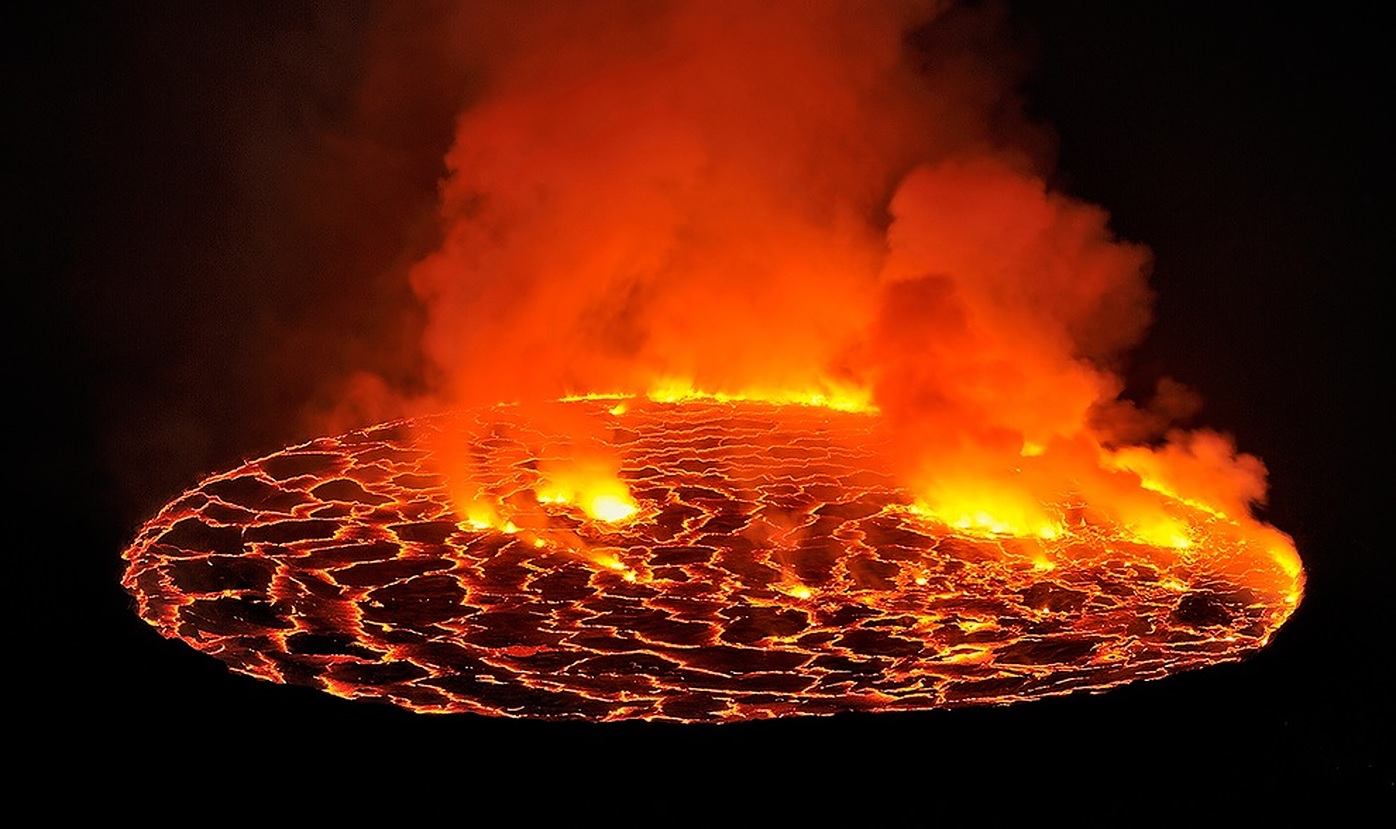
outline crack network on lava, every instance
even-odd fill
[[[1069,532],[1050,538],[968,533],[918,513],[913,499],[889,474],[875,414],[734,400],[632,401],[573,399],[550,404],[594,423],[634,506],[607,521],[594,518],[572,500],[539,498],[549,459],[567,455],[566,438],[537,424],[526,407],[499,407],[388,424],[296,446],[207,479],[147,523],[127,551],[124,584],[149,624],[245,674],[428,712],[460,712],[548,719],[730,721],[850,711],[910,710],[1008,702],[1112,686],[1238,658],[1265,645],[1299,601],[1297,582],[1276,575],[1274,560],[1198,522],[1202,543],[1185,550],[1141,543],[1061,507]],[[467,518],[441,446],[466,446],[473,496],[489,501],[489,520]]]

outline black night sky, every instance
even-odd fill
[[[1206,403],[1199,422],[1230,432],[1271,470],[1267,520],[1294,536],[1309,573],[1306,600],[1269,649],[1247,661],[1111,691],[1006,708],[693,727],[632,723],[604,726],[421,716],[247,679],[146,627],[119,586],[120,552],[142,521],[203,476],[306,438],[305,418],[352,368],[397,368],[408,341],[382,309],[403,304],[402,253],[420,247],[454,113],[429,95],[406,95],[374,121],[355,120],[351,98],[365,47],[359,5],[118,3],[5,12],[6,210],[2,251],[20,371],[7,398],[20,459],[9,497],[19,614],[11,614],[10,713],[39,736],[24,749],[39,777],[60,772],[69,782],[128,775],[199,774],[348,763],[350,785],[382,766],[413,774],[449,757],[429,778],[455,778],[462,799],[490,793],[496,781],[525,775],[551,791],[593,790],[600,801],[643,790],[684,801],[684,811],[717,810],[723,788],[758,793],[769,809],[821,810],[828,799],[932,818],[973,802],[983,817],[1000,814],[996,791],[1079,813],[1101,798],[1164,799],[1161,814],[1217,797],[1243,804],[1267,792],[1293,797],[1353,794],[1389,801],[1396,789],[1392,734],[1389,428],[1379,392],[1391,375],[1388,308],[1391,141],[1382,28],[1362,3],[1328,4],[1289,14],[1270,4],[1009,2],[1008,27],[1032,58],[1022,91],[1031,115],[1053,127],[1058,143],[1058,187],[1109,210],[1115,231],[1154,250],[1155,322],[1130,371],[1141,388],[1165,372],[1200,390]],[[322,135],[372,136],[381,152],[371,156]],[[364,232],[363,214],[385,217]]]

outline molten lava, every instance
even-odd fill
[[[405,255],[403,330],[417,342],[384,377],[366,377],[361,411],[460,414],[414,418],[297,446],[208,479],[149,521],[127,552],[126,584],[150,623],[244,673],[422,710],[550,718],[720,720],[1005,702],[1115,685],[1238,657],[1265,644],[1298,603],[1304,574],[1291,541],[1250,514],[1265,497],[1265,466],[1223,434],[1187,428],[1199,402],[1181,383],[1161,377],[1151,398],[1120,372],[1150,323],[1149,250],[1114,234],[1106,211],[1053,189],[1049,137],[1022,113],[1011,64],[1001,65],[996,3],[680,0],[662,3],[391,4],[378,30],[383,56],[435,49],[465,76],[422,81],[423,94],[464,94],[444,162],[431,249]],[[398,90],[370,71],[362,106]]]
[[[683,395],[678,402],[586,398],[528,407],[502,405],[390,424],[295,446],[206,480],[151,519],[128,550],[124,582],[149,624],[246,674],[429,712],[463,712],[549,719],[730,721],[850,711],[908,710],[1008,702],[1113,686],[1238,658],[1263,646],[1298,604],[1303,578],[1292,549],[1276,538],[1178,500],[1169,504],[1178,537],[1158,544],[1077,500],[1043,505],[1050,524],[1020,532],[993,515],[938,516],[888,471],[899,448],[876,411]],[[585,422],[589,446],[558,425]]]

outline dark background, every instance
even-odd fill
[[[1391,731],[1390,427],[1380,401],[1390,376],[1391,323],[1380,285],[1390,278],[1390,95],[1378,17],[1360,4],[1329,4],[1289,14],[1267,4],[1023,2],[1008,3],[1010,30],[1033,57],[1023,93],[1030,112],[1057,131],[1060,187],[1110,210],[1116,232],[1155,251],[1156,321],[1130,372],[1141,387],[1165,372],[1200,390],[1206,402],[1200,421],[1236,435],[1241,449],[1264,458],[1272,476],[1266,519],[1295,536],[1309,576],[1305,602],[1269,648],[1245,661],[1115,690],[1006,708],[707,726],[553,724],[417,715],[242,678],[142,624],[119,586],[120,552],[142,521],[203,476],[297,441],[353,368],[409,375],[412,326],[402,264],[431,243],[428,217],[454,108],[440,101],[470,95],[466,73],[417,54],[412,71],[457,85],[367,106],[351,92],[364,83],[367,6],[343,5],[121,3],[3,11],[6,132],[3,256],[17,369],[10,389],[13,545],[10,710],[36,736],[18,745],[31,773],[77,781],[116,777],[215,776],[238,803],[255,803],[260,769],[284,781],[311,769],[339,769],[349,791],[385,771],[451,781],[463,802],[519,779],[550,793],[584,791],[582,815],[605,809],[655,823],[671,812],[634,811],[642,801],[693,815],[718,814],[733,791],[756,797],[775,814],[854,804],[870,817],[890,807],[930,819],[968,806],[987,818],[1028,801],[1079,812],[1120,796],[1189,811],[1219,795],[1240,802],[1355,793],[1391,801],[1396,787]]]

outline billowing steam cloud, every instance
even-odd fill
[[[529,10],[503,22],[488,92],[462,115],[441,201],[446,243],[414,273],[414,285],[431,310],[426,346],[453,394],[470,400],[639,387],[670,377],[721,391],[866,382],[852,361],[865,346],[884,282],[905,278],[888,259],[888,205],[907,214],[898,223],[920,225],[919,190],[940,178],[923,172],[902,183],[920,164],[989,158],[999,166],[1027,166],[1009,151],[996,149],[989,117],[1004,100],[1003,81],[974,71],[971,54],[931,54],[921,67],[907,35],[938,10],[925,4],[784,3],[702,3],[590,5]],[[905,239],[920,231],[909,226],[894,233]],[[965,43],[938,44],[961,52]]]
[[[412,270],[412,286],[428,312],[423,344],[440,394],[451,404],[481,404],[592,392],[641,393],[675,385],[709,392],[846,396],[875,405],[906,447],[903,476],[947,520],[1031,528],[1054,521],[1044,504],[1077,498],[1165,544],[1176,529],[1157,515],[1164,492],[1241,521],[1264,492],[1264,467],[1217,434],[1167,431],[1197,406],[1189,392],[1167,382],[1145,410],[1120,400],[1119,362],[1149,324],[1148,250],[1114,238],[1104,211],[1049,189],[1042,136],[1019,114],[1011,75],[994,56],[994,13],[927,2],[695,2],[562,3],[452,12],[445,28],[486,65],[484,88],[460,115],[440,198],[441,246]]]

